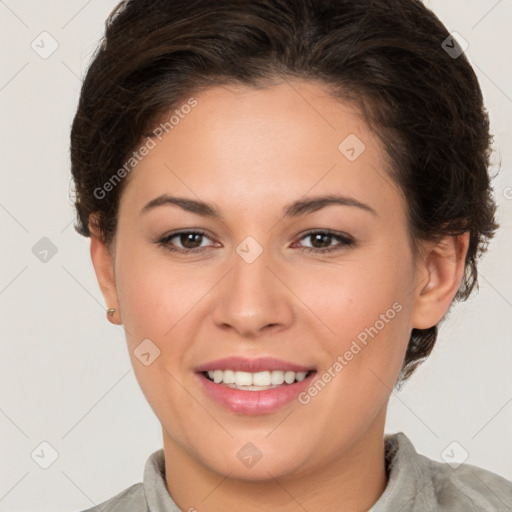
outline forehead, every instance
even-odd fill
[[[181,110],[179,104],[168,114],[168,120],[174,115],[173,123],[163,129],[161,138],[152,137],[156,145],[136,166],[125,194],[131,203],[147,201],[162,193],[178,191],[190,197],[198,196],[220,205],[229,201],[230,205],[264,204],[268,207],[280,205],[303,196],[337,192],[372,201],[386,199],[396,202],[397,188],[385,171],[386,157],[379,140],[369,129],[359,111],[352,105],[332,97],[322,83],[296,81],[283,83],[260,89],[245,87],[214,87],[194,96],[195,107]],[[161,128],[166,126],[164,116]]]

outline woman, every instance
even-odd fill
[[[163,447],[148,458],[143,481],[90,511],[222,511],[231,510],[428,511],[506,510],[512,506],[512,482],[470,464],[453,467],[420,456],[403,433],[384,436],[386,409],[392,388],[404,382],[433,349],[439,324],[454,301],[468,298],[477,281],[477,261],[497,228],[488,172],[491,135],[478,81],[461,48],[437,18],[417,0],[263,0],[255,2],[134,0],[121,3],[108,22],[105,37],[87,73],[72,130],[71,152],[79,233],[91,237],[91,256],[111,322],[124,326],[130,355],[140,387],[162,425]]]

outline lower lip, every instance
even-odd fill
[[[317,372],[311,372],[304,380],[290,384],[284,384],[278,387],[271,389],[259,391],[247,391],[230,388],[230,387],[212,382],[201,373],[197,374],[207,394],[222,406],[231,411],[247,415],[257,415],[275,412],[291,402],[298,397],[298,395],[308,387],[315,376]]]

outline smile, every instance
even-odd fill
[[[222,384],[234,389],[249,391],[259,391],[276,388],[284,384],[289,385],[294,383],[303,381],[310,372],[300,372],[276,370],[272,371],[267,370],[253,373],[249,372],[229,370],[214,370],[212,371],[203,372],[206,378],[217,384]]]
[[[276,412],[298,399],[299,395],[310,386],[317,373],[314,369],[308,372],[276,371],[264,371],[252,373],[248,372],[227,370],[210,370],[212,377],[208,371],[196,373],[207,399],[220,406],[225,410],[244,415],[262,415]],[[234,380],[234,382],[225,382],[224,379],[228,381]]]

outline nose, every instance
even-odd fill
[[[213,314],[213,320],[218,327],[226,331],[232,330],[240,337],[255,339],[289,327],[293,321],[294,314],[289,287],[284,285],[279,271],[264,250],[255,260],[249,263],[234,251],[232,269],[221,283],[217,291],[216,304]]]

